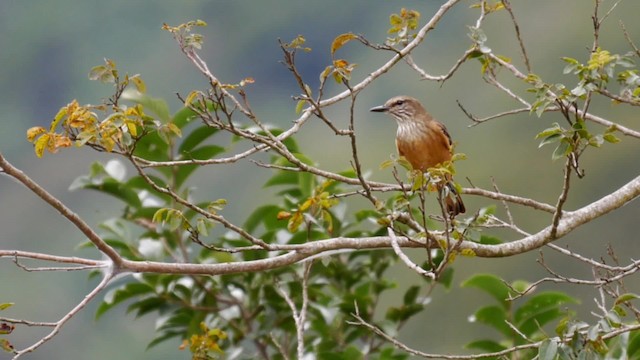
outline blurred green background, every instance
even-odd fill
[[[296,116],[291,96],[299,93],[294,80],[281,64],[277,38],[287,41],[302,33],[313,51],[298,57],[298,67],[314,88],[319,74],[330,62],[329,46],[335,36],[350,31],[362,34],[373,42],[384,42],[390,14],[405,7],[421,11],[424,24],[443,1],[202,1],[86,1],[5,0],[0,3],[0,107],[1,114],[0,149],[4,156],[94,225],[119,213],[119,202],[91,192],[68,192],[72,179],[87,172],[90,162],[112,158],[86,149],[69,149],[37,160],[24,132],[31,126],[47,126],[59,108],[75,98],[81,103],[99,103],[112,88],[87,79],[88,70],[106,57],[115,60],[121,72],[140,73],[152,95],[168,99],[174,111],[180,107],[175,94],[206,88],[206,82],[183,56],[169,34],[160,30],[162,23],[173,25],[202,18],[210,25],[198,31],[206,37],[202,56],[222,82],[233,83],[250,76],[256,80],[247,90],[253,109],[264,122],[286,127]],[[562,162],[551,162],[551,147],[538,149],[535,134],[554,123],[563,121],[557,113],[538,118],[527,114],[500,119],[473,128],[455,103],[457,99],[472,113],[483,116],[519,106],[482,80],[478,62],[469,62],[444,85],[422,81],[402,63],[360,94],[356,107],[356,128],[362,162],[374,180],[392,181],[388,170],[379,170],[377,166],[395,152],[393,141],[395,123],[384,117],[368,113],[367,109],[398,93],[419,97],[434,116],[446,123],[458,147],[469,159],[457,164],[459,182],[468,187],[467,177],[477,186],[490,188],[493,177],[502,191],[554,203],[561,187]],[[507,280],[523,279],[533,281],[547,274],[535,261],[539,252],[507,259],[459,259],[452,291],[437,290],[427,311],[404,328],[400,337],[410,345],[429,352],[460,351],[459,346],[483,334],[483,326],[466,321],[475,308],[490,300],[470,289],[458,289],[458,284],[475,271],[494,272]],[[187,359],[190,354],[177,350],[178,340],[145,351],[146,344],[153,338],[154,317],[138,319],[125,315],[123,306],[95,321],[95,301],[68,323],[58,337],[25,359]],[[562,73],[564,55],[586,62],[592,42],[591,20],[593,1],[577,0],[512,1],[535,72],[548,82],[565,82],[570,88],[576,80]],[[0,176],[0,248],[96,257],[97,251],[74,249],[84,239],[69,223],[18,184]],[[17,303],[2,316],[40,321],[55,321],[76,304],[97,283],[82,273],[26,273],[7,260],[0,262],[0,301]],[[623,137],[621,143],[590,151],[582,158],[587,177],[573,182],[567,210],[582,206],[621,186],[640,172],[637,141]],[[254,205],[270,199],[261,186],[270,173],[246,161],[235,167],[207,168],[195,182],[198,196],[229,199],[224,216],[240,224]],[[605,255],[610,243],[623,262],[640,257],[637,232],[638,202],[585,226],[558,242],[595,259]],[[452,10],[414,54],[415,61],[432,74],[443,74],[470,45],[467,26],[475,23],[475,11],[467,0]],[[340,170],[350,167],[348,140],[336,138],[320,121],[311,121],[298,138],[304,150],[324,168]],[[633,38],[640,44],[639,1],[622,1],[604,24],[600,45],[616,54],[629,51],[617,21],[622,20]],[[522,65],[508,15],[504,12],[486,18],[484,29],[495,52],[512,58],[517,67]],[[352,81],[357,82],[388,59],[390,54],[372,51],[354,42],[339,50],[338,56],[359,64]],[[602,100],[590,107],[594,113],[638,130],[638,111]],[[590,278],[592,270],[545,249],[545,259],[553,269],[569,276]],[[515,207],[511,209],[522,228],[533,233],[550,220],[550,216]],[[595,294],[590,288],[565,288],[584,302],[574,308],[589,321]],[[9,339],[20,349],[45,331],[20,327]],[[347,127],[346,105],[339,105],[328,112],[338,126]],[[399,266],[388,276],[405,281],[418,281],[415,274]],[[472,211],[493,202],[467,195],[464,200]],[[503,72],[501,79],[520,90],[524,88]],[[343,89],[331,84],[326,94],[332,95]],[[252,191],[238,191],[238,178]],[[629,291],[639,291],[637,281],[629,281]],[[505,241],[517,238],[512,234],[498,233]],[[603,13],[615,2],[603,1]],[[411,254],[418,260],[424,253],[416,252]],[[592,131],[603,131],[591,123]]]

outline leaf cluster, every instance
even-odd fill
[[[195,358],[211,358],[235,349],[277,355],[283,350],[291,356],[296,353],[296,330],[285,294],[296,304],[302,304],[301,282],[303,275],[294,267],[263,273],[246,273],[213,277],[178,275],[143,274],[109,291],[97,311],[97,318],[119,306],[126,305],[127,311],[139,316],[155,313],[162,315],[163,321],[158,324],[151,346],[175,337],[183,339]],[[218,225],[227,203],[225,199],[211,200],[189,206],[178,202],[169,194],[159,190],[169,188],[184,199],[190,195],[189,180],[199,167],[195,164],[161,167],[127,176],[127,169],[120,160],[112,160],[107,163],[93,163],[88,174],[76,179],[70,188],[95,190],[121,200],[125,207],[121,216],[101,223],[102,238],[126,259],[204,263],[221,263],[262,259],[272,256],[270,252],[247,246],[247,241],[230,233],[210,231]],[[308,321],[310,326],[305,332],[307,351],[325,358],[347,354],[353,358],[364,357],[366,344],[372,345],[365,353],[374,358],[405,358],[399,352],[363,328],[343,326],[357,307],[362,316],[371,321],[378,321],[387,329],[397,329],[423,309],[424,305],[413,303],[419,296],[421,288],[417,286],[407,290],[401,304],[388,310],[383,319],[375,318],[381,296],[397,287],[383,275],[395,261],[391,251],[349,252],[326,260],[316,261],[308,275]],[[273,155],[270,164],[276,169],[264,187],[275,189],[280,202],[255,207],[241,228],[268,244],[291,245],[337,236],[357,237],[381,234],[384,228],[369,221],[380,214],[371,213],[349,216],[335,194],[343,191],[338,183],[321,179],[309,173],[283,170],[293,165],[281,156]],[[131,130],[124,121],[114,128],[115,153],[148,161],[205,160],[225,153],[228,149],[220,145],[222,134],[219,128],[206,124],[194,124],[193,120],[222,106],[204,101],[202,92],[194,95],[186,106],[172,115],[164,100],[155,99],[137,90],[121,96],[107,106],[123,120],[131,116],[127,109],[150,113]],[[64,130],[76,121],[88,129],[89,123],[98,124],[97,115],[79,117],[89,109],[75,104],[57,120]],[[290,138],[282,142],[298,160],[308,164],[314,163],[302,154],[296,141]],[[97,135],[86,142],[106,152]],[[352,169],[340,175],[356,177]],[[72,138],[83,131],[65,132]],[[121,141],[125,133],[130,135],[129,142]],[[268,129],[276,137],[282,130]],[[263,130],[255,130],[257,135],[263,134]]]
[[[520,300],[510,300],[528,291],[529,283],[519,280],[508,284],[496,276],[489,274],[477,274],[463,282],[462,286],[476,288],[483,291],[492,297],[496,304],[480,307],[473,315],[474,320],[495,329],[502,337],[503,341],[497,341],[490,339],[480,339],[467,344],[467,348],[479,350],[483,352],[498,352],[519,345],[526,344],[531,341],[541,340],[548,337],[543,328],[547,324],[567,316],[567,312],[563,307],[568,304],[577,303],[577,300],[561,292],[545,291]],[[536,348],[519,354],[525,358],[534,358]]]
[[[4,322],[0,322],[0,350],[4,351],[8,353],[14,353],[14,347],[9,340],[5,338],[5,335],[11,334],[15,328],[15,326],[9,323]],[[13,303],[0,303],[0,312],[14,305]]]

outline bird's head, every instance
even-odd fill
[[[426,114],[426,111],[417,99],[403,95],[394,97],[386,101],[384,105],[374,107],[369,110],[373,112],[383,112],[387,113],[397,120],[399,124],[410,122],[417,118],[416,115]]]

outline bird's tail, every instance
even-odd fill
[[[459,214],[466,212],[465,206],[460,195],[456,189],[455,185],[450,181],[446,183],[445,203],[446,209],[448,213],[452,219]]]

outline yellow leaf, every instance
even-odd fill
[[[172,132],[179,137],[183,136],[182,135],[182,131],[181,133],[180,127],[179,129],[174,123],[168,123],[167,125],[171,132]]]
[[[471,249],[462,249],[460,252],[461,255],[464,256],[472,257],[476,256],[476,253]]]
[[[293,233],[296,232],[303,221],[303,217],[302,213],[298,212],[296,212],[289,220],[288,225],[287,227],[289,231]]]
[[[38,158],[42,157],[46,148],[50,138],[50,134],[43,134],[35,143],[35,152]]]
[[[314,204],[314,200],[313,198],[309,198],[300,206],[299,211],[302,212],[307,210],[310,206]]]
[[[103,137],[100,142],[100,144],[104,147],[107,152],[111,152],[115,146],[115,141],[109,137]]]
[[[336,37],[333,42],[331,46],[331,55],[333,56],[335,52],[345,44],[351,40],[352,40],[358,37],[358,36],[352,33],[345,33]]]
[[[394,13],[390,15],[390,25],[395,26],[400,25],[402,22],[402,18],[398,15]]]
[[[185,106],[187,106],[191,105],[194,101],[201,93],[200,91],[194,90],[195,91],[191,91],[185,99],[184,102]]]
[[[66,107],[64,107],[59,110],[51,124],[50,129],[51,133],[55,131],[55,129],[60,121],[62,119],[66,116],[68,112],[68,108]]]
[[[299,114],[302,110],[305,104],[306,104],[306,100],[299,100],[298,102],[295,110],[296,114]]]
[[[141,93],[146,93],[146,85],[139,75],[135,75],[131,77],[130,78],[130,79],[134,84],[137,90]]]
[[[331,66],[327,66],[324,70],[320,75],[320,81],[323,82],[324,82],[329,75],[332,71],[333,70]]]
[[[134,121],[126,121],[127,128],[132,137],[136,137],[137,135],[137,127]]]
[[[45,133],[46,131],[47,130],[42,127],[33,127],[27,130],[27,139],[29,142],[33,142],[36,137],[41,134]]]

